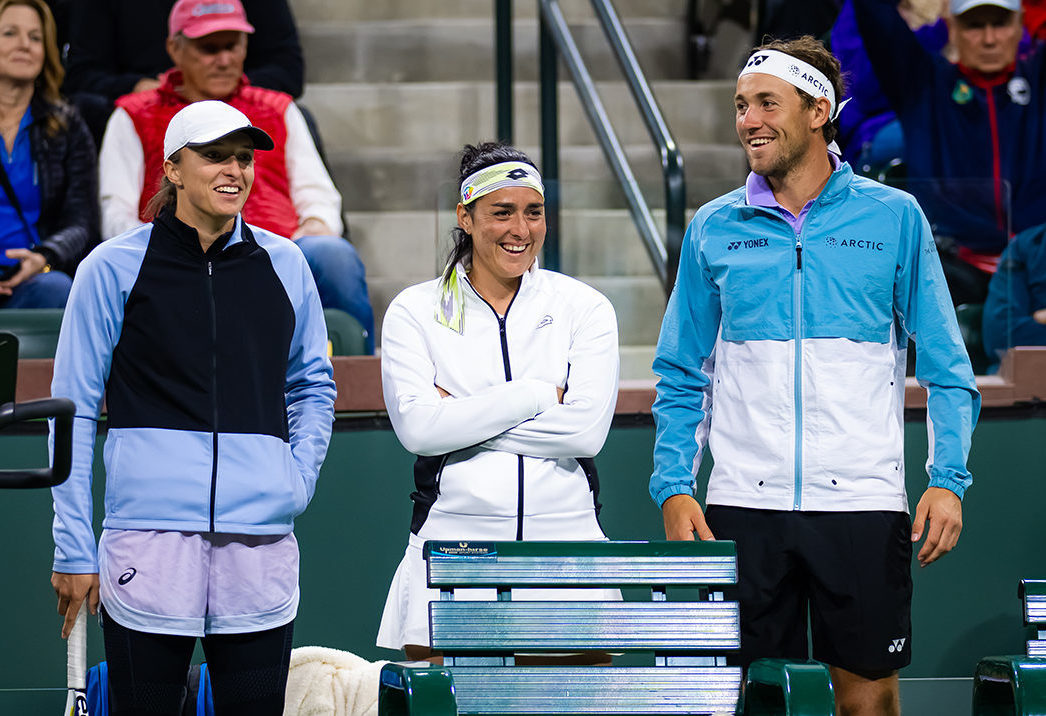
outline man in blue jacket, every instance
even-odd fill
[[[961,499],[972,479],[965,465],[980,400],[948,295],[930,228],[912,196],[860,177],[828,151],[843,89],[838,62],[816,41],[808,37],[764,46],[753,52],[736,85],[736,128],[752,169],[746,185],[703,206],[692,220],[684,241],[676,285],[666,311],[653,367],[659,377],[654,412],[657,428],[650,493],[662,510],[668,539],[732,539],[739,547],[742,666],[759,657],[807,658],[808,612],[815,658],[830,665],[840,714],[899,714],[897,670],[910,662],[911,543],[926,537],[917,559],[926,566],[953,548],[961,530]],[[930,479],[911,523],[905,490],[903,442],[906,342],[913,337],[919,349],[915,375],[929,391]],[[697,471],[706,445],[715,456],[703,513],[694,496]]]
[[[1046,87],[1046,56],[1041,47],[1025,57],[1017,58],[1022,29],[1019,0],[950,0],[951,16],[947,18],[950,40],[959,55],[956,64],[924,49],[897,11],[897,0],[853,0],[856,19],[869,58],[883,90],[900,121],[906,139],[904,155],[910,190],[918,196],[939,237],[951,238],[952,250],[941,254],[955,304],[984,302],[989,280],[1010,234],[1046,222],[1046,204],[1041,198],[1046,192],[1046,109],[1043,104]]]

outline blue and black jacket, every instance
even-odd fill
[[[335,393],[321,306],[309,268],[297,247],[286,239],[236,220],[235,227],[204,252],[195,231],[165,210],[155,221],[102,244],[83,261],[74,281],[56,353],[52,395],[72,398],[76,405],[72,476],[54,491],[55,572],[88,573],[98,571],[90,499],[95,424],[105,397],[108,430],[104,451],[106,479],[104,528],[285,535],[311,498],[330,437]]]
[[[925,50],[897,12],[895,0],[854,0],[854,9],[866,50],[883,90],[900,119],[905,136],[905,159],[909,181],[907,189],[918,196],[936,233],[954,237],[960,245],[981,253],[1000,253],[1012,233],[1046,222],[1046,175],[1042,167],[1046,149],[1046,54],[1041,47],[1026,57],[1019,58],[1012,70],[990,79]]]

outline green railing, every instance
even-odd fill
[[[546,195],[547,235],[543,259],[545,267],[559,268],[558,229],[559,225],[558,110],[556,98],[557,60],[561,57],[570,74],[581,103],[606,158],[623,191],[630,213],[666,294],[670,293],[674,284],[685,225],[685,179],[682,154],[670,131],[636,58],[619,17],[609,0],[591,0],[596,16],[620,66],[649,133],[659,154],[664,183],[666,215],[664,236],[658,229],[648,203],[644,197],[561,10],[559,0],[538,0],[540,27],[539,51],[541,115],[542,172],[549,190]],[[495,0],[497,130],[500,140],[512,141],[512,58],[511,35],[512,0]]]

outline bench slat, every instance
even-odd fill
[[[610,542],[558,543],[532,542],[504,543],[478,542],[428,542],[425,547],[430,587],[467,586],[475,587],[524,586],[555,586],[710,585],[735,584],[737,579],[735,548],[731,541],[717,542],[671,542],[649,543]]]
[[[1027,655],[1030,657],[1046,657],[1046,640],[1029,640],[1027,643]]]
[[[629,559],[609,558],[565,558],[554,560],[543,558],[503,558],[487,563],[448,559],[433,559],[428,563],[429,586],[494,587],[510,584],[521,587],[544,587],[593,585],[617,587],[639,585],[727,585],[737,583],[735,559],[728,557],[717,558],[671,559]]]
[[[733,602],[468,602],[439,601],[430,603],[430,622],[433,648],[452,653],[475,651],[550,651],[600,649],[619,651],[655,650],[660,651],[721,651],[739,649],[739,607]]]
[[[518,667],[509,668],[451,667],[456,689],[459,714],[497,713],[526,714],[708,714],[733,711],[739,694],[741,670],[734,667],[705,668],[625,667]]]
[[[1026,595],[1024,600],[1025,604],[1025,613],[1024,618],[1026,624],[1039,624],[1046,623],[1046,595]]]

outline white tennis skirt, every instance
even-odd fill
[[[440,590],[428,588],[425,563],[422,548],[426,540],[511,541],[515,539],[516,519],[451,515],[437,511],[438,502],[432,509],[418,536],[410,533],[408,545],[390,586],[376,641],[377,646],[392,649],[402,649],[404,645],[430,646],[428,611],[428,602],[440,600]],[[578,512],[526,517],[524,523],[524,535],[530,540],[606,541],[593,509]],[[618,589],[517,589],[512,592],[512,599],[529,600],[605,601],[622,599]],[[455,591],[455,600],[496,600],[496,589],[460,589]]]

